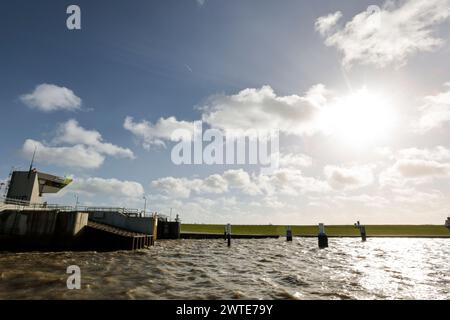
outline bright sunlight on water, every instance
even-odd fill
[[[450,294],[450,243],[448,239],[416,239],[372,238],[363,244],[359,239],[346,238],[330,239],[330,248],[323,250],[317,249],[317,239],[295,238],[292,243],[287,243],[284,238],[260,240],[233,240],[232,247],[228,248],[223,240],[195,240],[161,241],[153,248],[137,252],[116,252],[106,253],[84,252],[40,253],[0,253],[0,299],[7,299],[192,299],[450,299]],[[77,265],[81,268],[82,290],[67,290],[66,285],[66,268],[70,265]]]

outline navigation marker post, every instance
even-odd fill
[[[359,220],[358,222],[357,220],[357,223],[355,223],[355,228],[358,228],[359,229],[362,241],[365,242],[366,240],[366,230],[365,226],[361,225]]]
[[[328,238],[325,232],[325,228],[323,223],[319,223],[319,229],[318,240],[318,244],[320,249],[327,248],[328,246]]]
[[[226,228],[226,232],[227,246],[230,247],[231,245],[231,224],[227,224]]]
[[[291,240],[292,242],[292,230],[291,226],[288,226],[286,232],[286,240],[290,242]]]

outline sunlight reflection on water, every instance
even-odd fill
[[[370,238],[365,244],[355,238],[330,239],[330,248],[323,250],[317,249],[317,239],[295,238],[291,244],[281,238],[260,240],[233,240],[232,247],[228,248],[223,240],[196,240],[160,241],[154,248],[137,252],[115,252],[107,253],[85,252],[41,253],[0,253],[0,299],[36,299],[40,298],[55,299],[193,299],[450,299],[450,266],[448,259],[450,252],[450,239],[414,239]],[[82,290],[66,290],[66,267],[73,264],[79,265],[82,273]]]

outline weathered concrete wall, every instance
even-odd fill
[[[88,219],[89,215],[88,213],[76,212],[64,212],[59,214],[57,221],[56,230],[56,234],[68,237],[73,236],[77,236],[88,223]]]
[[[158,220],[157,231],[157,235],[158,239],[179,239],[181,235],[181,223],[179,222],[173,222],[161,220],[159,222]]]
[[[136,217],[128,217],[126,221],[126,229],[132,231],[146,234],[151,235],[153,232],[153,218],[149,217],[142,218]]]
[[[153,217],[128,217],[118,212],[91,212],[89,215],[89,219],[93,221],[105,224],[130,231],[142,233],[150,235],[154,234],[153,233]]]
[[[8,191],[7,198],[29,201],[31,203],[40,203],[41,199],[39,193],[38,175],[36,172],[20,171],[15,171],[12,176]]]
[[[30,251],[88,250],[106,251],[113,250],[134,250],[146,247],[154,243],[151,235],[123,231],[104,224],[89,222],[89,214],[81,212],[62,212],[55,210],[28,210],[8,209],[0,212],[0,251]],[[114,221],[108,214],[111,222],[121,222],[129,229],[143,229],[151,222],[151,218],[121,218],[116,216]]]
[[[87,224],[88,220],[88,214],[79,212],[60,212],[52,210],[26,211],[6,210],[0,213],[0,234],[14,236],[41,237],[51,237],[56,236],[69,237],[78,235]]]

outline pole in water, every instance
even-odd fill
[[[288,226],[286,232],[286,240],[288,241],[292,241],[292,231],[291,226]]]
[[[319,229],[318,240],[318,244],[320,249],[327,248],[328,246],[328,238],[325,232],[324,224],[323,223],[319,223]]]
[[[358,222],[357,220],[357,223],[355,223],[355,228],[359,229],[362,241],[365,242],[366,240],[366,230],[365,226],[361,225],[359,220]]]
[[[366,230],[365,226],[361,226],[360,229],[361,237],[363,242],[367,241],[366,240]]]
[[[227,224],[227,244],[229,248],[231,245],[231,224]]]

